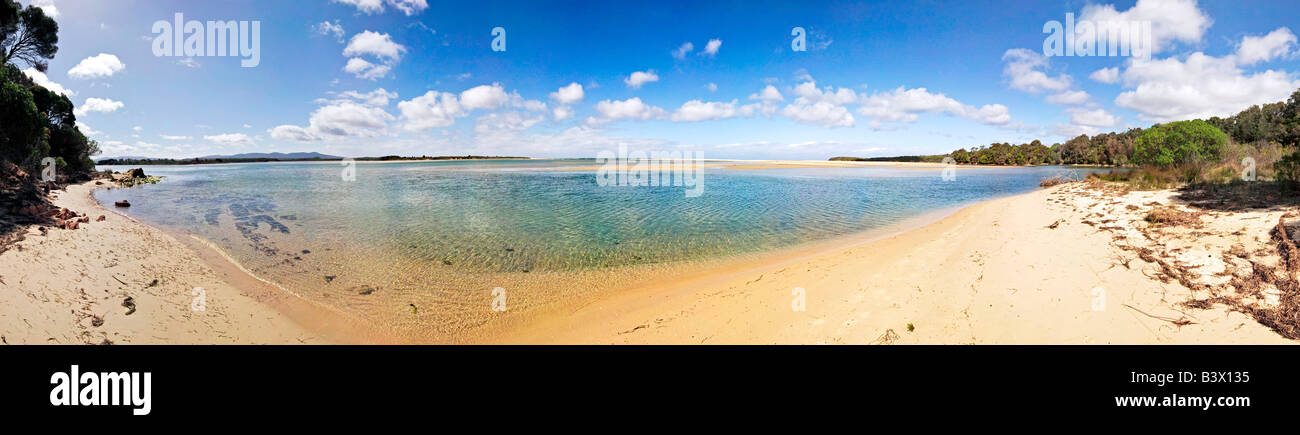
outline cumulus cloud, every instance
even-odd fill
[[[401,11],[407,16],[411,16],[419,13],[428,8],[427,0],[334,0],[335,2],[350,5],[355,7],[361,12],[368,14],[376,14],[384,12],[386,5]]]
[[[461,107],[456,95],[448,92],[429,91],[424,94],[411,100],[399,102],[397,106],[400,113],[405,121],[402,126],[403,131],[421,131],[433,128],[447,127],[453,125],[457,117],[464,116],[464,111]]]
[[[751,100],[772,101],[784,101],[784,98],[776,87],[768,84],[764,89],[757,93],[752,94],[747,97]]]
[[[336,101],[319,108],[311,114],[308,126],[283,125],[267,130],[273,138],[282,140],[305,141],[331,140],[355,137],[376,137],[387,134],[387,125],[394,117],[381,108],[352,101]]]
[[[357,77],[362,79],[375,80],[382,78],[391,70],[391,66],[372,63],[361,58],[350,58],[343,69],[344,71],[352,74]]]
[[[958,101],[941,93],[933,93],[924,88],[911,88],[900,87],[888,92],[876,93],[866,98],[858,110],[859,114],[873,119],[871,126],[880,129],[885,122],[915,122],[921,113],[931,113],[944,114],[972,120],[985,124],[997,126],[1007,126],[1011,120],[1008,108],[1000,104],[987,104],[978,108]]]
[[[723,42],[719,39],[712,39],[708,41],[705,47],[701,52],[700,55],[706,55],[704,56],[714,57],[718,52]]]
[[[109,77],[124,69],[125,65],[114,55],[105,53],[100,54],[84,59],[68,71],[68,76],[77,79],[88,79]]]
[[[1090,74],[1089,78],[1100,83],[1111,84],[1118,82],[1119,76],[1119,70],[1115,67],[1110,67],[1097,70]]]
[[[111,113],[123,107],[125,103],[109,99],[104,99],[91,97],[86,99],[82,105],[74,110],[74,114],[78,116],[82,116],[88,113],[98,112],[101,113]]]
[[[1069,88],[1071,84],[1071,79],[1068,75],[1062,74],[1052,77],[1043,71],[1047,66],[1047,58],[1039,52],[1021,48],[1007,50],[1004,54],[1002,59],[1006,63],[1003,73],[1008,80],[1011,88],[1030,93],[1038,93],[1046,91],[1060,92]]]
[[[1119,124],[1119,118],[1100,108],[1090,110],[1086,109],[1077,108],[1066,110],[1071,116],[1071,122],[1076,125],[1095,127],[1113,127]]]
[[[1140,119],[1157,122],[1232,115],[1252,105],[1285,100],[1300,84],[1291,74],[1276,70],[1248,73],[1241,69],[1236,56],[1212,57],[1196,51],[1182,59],[1175,58],[1159,59],[1130,59],[1122,75],[1123,85],[1128,90],[1118,95],[1115,100],[1116,105],[1138,111]]]
[[[570,83],[570,84],[560,88],[557,91],[550,93],[549,97],[558,103],[563,104],[573,104],[582,101],[585,95],[582,85],[575,82]]]
[[[376,106],[387,106],[391,99],[397,99],[398,93],[385,90],[384,88],[379,88],[366,93],[362,93],[357,91],[347,91],[337,94],[342,98],[350,99],[367,105]]]
[[[1118,11],[1113,4],[1092,4],[1083,8],[1080,19],[1095,22],[1134,22],[1151,21],[1152,52],[1157,53],[1171,48],[1177,42],[1192,44],[1199,42],[1212,23],[1208,15],[1199,9],[1196,0],[1140,0],[1131,8],[1124,11]]]
[[[855,119],[844,105],[858,101],[858,95],[852,89],[827,87],[823,90],[817,87],[815,81],[806,81],[798,85],[792,90],[797,97],[793,102],[782,109],[780,113],[788,118],[797,122],[818,125],[826,127],[852,127],[855,123]]]
[[[1242,65],[1251,65],[1263,61],[1268,61],[1286,56],[1292,52],[1297,41],[1297,36],[1285,27],[1281,27],[1261,37],[1251,36],[1245,36],[1237,48],[1236,55],[1238,63]]]
[[[76,92],[70,90],[51,80],[43,73],[33,67],[28,68],[21,71],[38,85],[58,94],[69,96],[75,96]]]
[[[626,100],[618,101],[604,100],[597,103],[594,107],[601,117],[589,119],[590,122],[597,123],[623,119],[634,119],[638,120],[657,119],[664,117],[665,111],[661,108],[643,103],[641,99],[634,97]]]
[[[734,117],[746,113],[752,113],[752,109],[738,109],[737,105],[737,101],[725,102],[706,102],[699,100],[692,100],[685,103],[678,109],[672,113],[670,119],[675,122],[695,122],[707,120],[716,120]]]
[[[640,88],[643,84],[660,80],[654,70],[648,70],[646,71],[639,71],[631,73],[624,81],[628,87],[635,89]]]
[[[460,103],[466,110],[485,109],[495,109],[504,105],[510,101],[510,96],[501,85],[495,83],[492,85],[483,85],[474,87],[461,92],[460,96]]]
[[[343,52],[343,56],[352,56],[371,55],[378,58],[396,61],[400,59],[403,54],[408,48],[393,41],[389,34],[366,30],[353,36],[349,41]]]
[[[684,60],[687,54],[694,50],[694,45],[690,42],[685,42],[680,46],[676,49],[671,52],[672,56],[677,59],[680,60]]]

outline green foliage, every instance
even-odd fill
[[[11,0],[0,0],[0,3],[13,3],[7,6],[0,6],[0,30],[5,34],[0,39],[0,52],[3,56],[2,64],[13,62],[24,62],[42,72],[46,70],[48,60],[53,58],[58,49],[58,23],[52,18],[47,16],[41,8],[34,6],[29,6],[17,12],[17,20],[13,21],[13,14],[10,10],[18,6]],[[6,14],[9,18],[2,18]],[[5,21],[11,24],[4,25]]]
[[[44,121],[35,104],[30,90],[20,84],[12,82],[0,82],[0,158],[24,166],[33,167],[47,154],[48,148],[45,139]]]
[[[1180,164],[1208,162],[1217,162],[1221,159],[1224,147],[1227,142],[1227,135],[1216,127],[1202,120],[1190,120],[1156,125],[1142,132],[1135,142],[1132,162],[1139,164],[1147,164],[1165,166]]]
[[[1291,187],[1300,187],[1300,152],[1296,152],[1283,157],[1273,165],[1275,179]]]
[[[98,143],[87,138],[77,127],[73,103],[64,95],[58,94],[38,85],[19,70],[18,63],[25,63],[44,71],[46,60],[52,58],[57,50],[57,24],[39,8],[29,7],[22,9],[12,0],[0,0],[0,52],[4,57],[0,67],[0,158],[32,170],[38,169],[42,159],[52,157],[63,174],[72,175],[81,174],[95,169],[91,157],[99,152]]]

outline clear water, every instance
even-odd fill
[[[703,196],[688,198],[681,187],[599,187],[593,170],[568,168],[595,165],[593,160],[465,161],[358,163],[355,181],[344,181],[339,163],[271,163],[145,167],[146,173],[166,177],[160,184],[96,191],[96,198],[108,207],[123,198],[133,205],[122,212],[156,225],[193,234],[214,242],[261,276],[362,312],[380,300],[392,305],[382,317],[397,317],[408,299],[438,306],[434,313],[465,310],[463,294],[507,284],[527,291],[524,302],[536,305],[557,292],[542,289],[577,282],[572,278],[595,271],[742,255],[868,231],[933,211],[1038,189],[1038,181],[1073,169],[1057,167],[957,169],[955,181],[943,181],[938,169],[868,167],[759,169],[705,168]],[[464,327],[466,312],[434,323],[447,330]],[[363,294],[364,286],[382,289],[383,298]],[[407,327],[418,329],[429,325],[404,321]]]

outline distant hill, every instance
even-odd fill
[[[316,152],[300,152],[286,153],[273,152],[269,153],[246,153],[231,155],[213,155],[198,157],[198,159],[211,160],[265,159],[284,160],[304,160],[309,159],[332,160],[340,160],[344,157],[327,155]]]

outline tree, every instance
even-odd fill
[[[23,166],[34,167],[48,151],[48,146],[45,141],[45,132],[43,120],[33,101],[31,92],[21,84],[9,81],[0,81],[0,158]]]
[[[1190,120],[1157,125],[1144,131],[1137,139],[1134,146],[1133,162],[1140,164],[1151,164],[1163,166],[1208,161],[1216,161],[1220,159],[1228,136],[1216,127],[1202,120]]]
[[[1282,109],[1280,120],[1281,125],[1280,129],[1282,132],[1279,136],[1279,140],[1283,145],[1296,146],[1300,145],[1300,90],[1296,90],[1290,97]]]
[[[0,65],[22,61],[42,72],[46,71],[48,65],[47,61],[53,58],[58,49],[58,25],[55,20],[47,16],[40,7],[29,6],[18,12],[16,22],[7,25],[3,24],[10,18],[3,18],[10,8],[17,8],[17,3],[12,0],[0,0],[0,3],[10,3],[6,6],[0,6],[0,31],[4,32],[0,39],[0,50],[3,50],[3,60]]]

